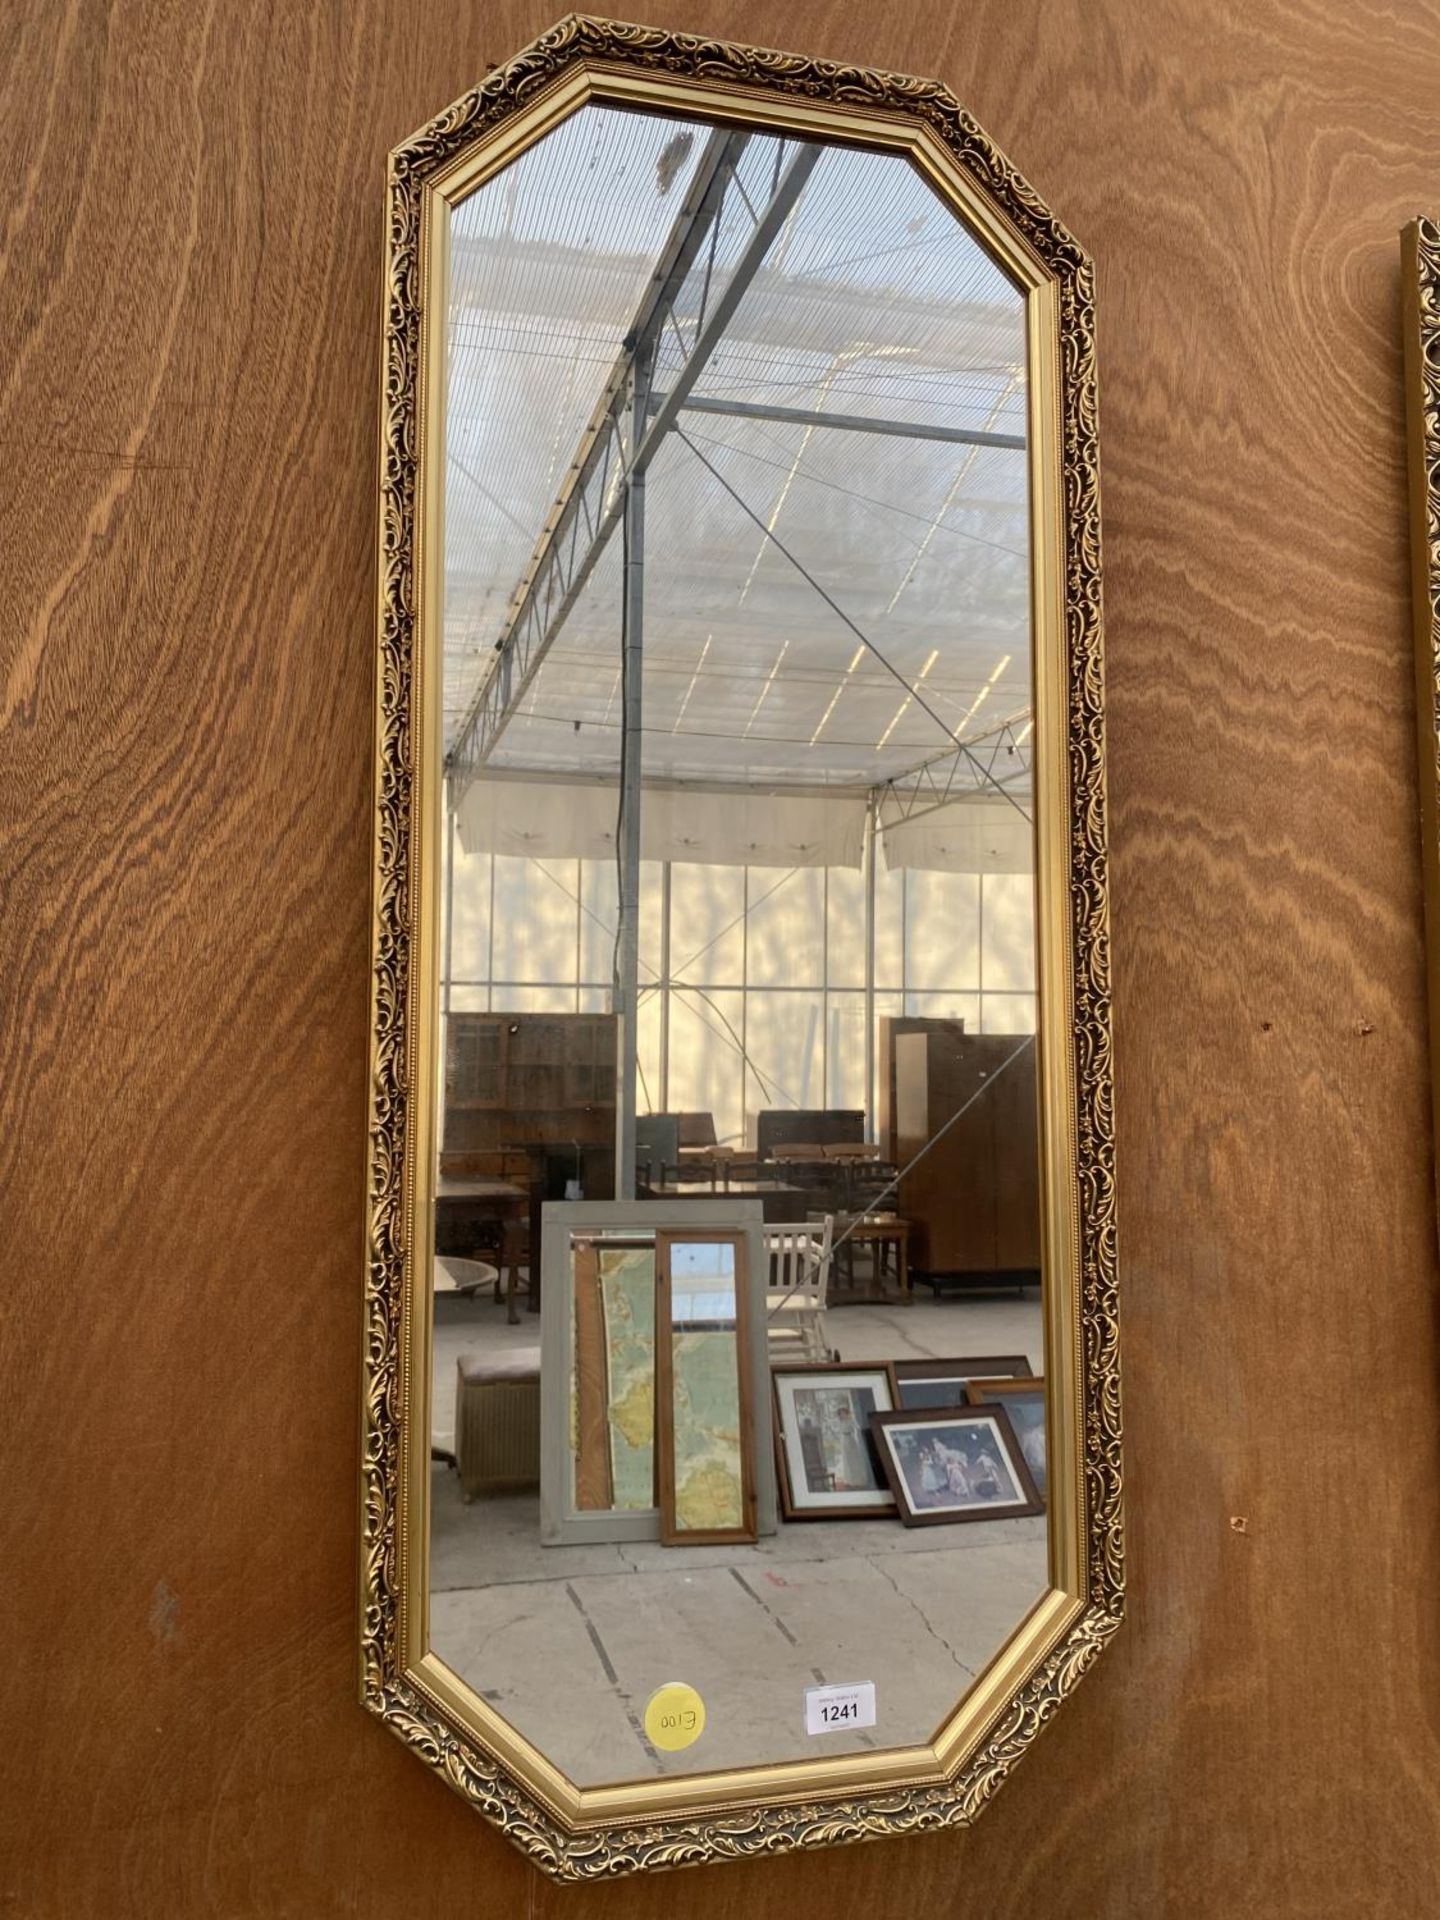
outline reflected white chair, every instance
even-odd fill
[[[824,1361],[830,1358],[825,1322],[832,1254],[834,1218],[828,1214],[814,1220],[794,1223],[767,1223],[763,1229],[768,1261],[766,1304],[768,1347],[772,1359],[794,1354],[797,1349],[807,1359]]]

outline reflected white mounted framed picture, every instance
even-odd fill
[[[871,1518],[894,1511],[894,1501],[871,1436],[871,1417],[895,1409],[895,1380],[890,1365],[865,1366],[818,1363],[796,1366],[774,1365],[775,1420],[783,1513],[786,1520]]]
[[[717,1479],[743,1483],[732,1524],[768,1535],[776,1530],[776,1500],[769,1397],[751,1390],[766,1368],[763,1316],[756,1293],[764,1262],[759,1202],[698,1194],[684,1207],[613,1201],[543,1202],[544,1285],[541,1300],[541,1442],[538,1541],[542,1547],[609,1547],[661,1540],[666,1530],[661,1478],[666,1479],[674,1522],[675,1410],[679,1398],[682,1467],[715,1465],[727,1432],[734,1450]],[[665,1327],[674,1304],[672,1261],[677,1240],[681,1247],[727,1250],[728,1316],[714,1286],[701,1287],[703,1262],[691,1261],[677,1304],[697,1316],[695,1328]],[[696,1516],[705,1499],[698,1483],[688,1506]],[[543,1553],[532,1562],[536,1578],[547,1578]],[[479,1320],[478,1344],[497,1331]]]

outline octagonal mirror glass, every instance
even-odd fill
[[[398,1444],[405,1466],[378,1488],[399,1523],[390,1659],[470,1760],[535,1794],[557,1830],[608,1805],[664,1823],[698,1804],[930,1784],[942,1802],[1000,1708],[1081,1625],[1090,1539],[1080,1409],[1094,1391],[1078,1339],[1087,1209],[1079,1108],[1101,1084],[1075,1058],[1104,1034],[1104,1007],[1077,1011],[1075,968],[1103,943],[1103,867],[1076,942],[1076,777],[1094,773],[1087,833],[1102,834],[1098,729],[1076,757],[1067,537],[1058,277],[934,141],[734,95],[554,61],[552,93],[411,153],[413,310],[413,367],[413,510],[386,551],[414,581],[415,708],[381,675],[387,701],[418,744],[407,914],[408,1155],[372,1182],[372,1238],[392,1171],[415,1228],[397,1257],[406,1308],[379,1330],[407,1379]]]

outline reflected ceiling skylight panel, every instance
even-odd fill
[[[444,708],[452,736],[485,674],[523,572],[686,194],[708,129],[591,106],[574,116],[463,203],[452,216],[447,445],[448,449]]]
[[[643,765],[649,778],[774,779],[861,786],[904,773],[950,743],[949,729],[974,717],[1028,706],[1026,674],[996,664],[1025,650],[1028,621],[1028,494],[1023,453],[690,411],[653,465],[648,488]],[[1023,434],[1025,417],[1023,317],[1011,287],[918,176],[877,156],[830,149],[822,157],[702,377],[697,395]],[[505,243],[519,249],[513,279],[493,290],[488,364],[475,368],[476,420],[484,423],[491,500],[474,488],[471,514],[485,537],[455,570],[446,649],[470,649],[477,685],[519,577],[668,232],[683,186],[670,195],[643,262],[628,204],[587,214],[581,194]],[[619,753],[619,539],[615,539],[501,738],[495,765],[615,772]],[[734,199],[721,222],[707,303],[719,295],[753,228]],[[742,183],[774,168],[778,142],[756,135],[741,160]],[[699,323],[698,261],[678,304],[681,328]],[[681,357],[681,340],[666,336],[657,386]],[[708,132],[700,127],[678,163],[692,170]],[[447,717],[454,726],[463,705],[446,678]],[[648,130],[672,143],[687,131],[668,121]],[[604,140],[586,150],[604,183]],[[875,240],[855,245],[857,225]]]
[[[707,631],[694,638],[706,651],[703,700],[687,709],[689,729],[733,731],[751,754],[760,739],[800,760],[827,714],[831,715],[822,763],[825,778],[842,777],[858,784],[907,769],[949,738],[933,714],[917,707],[898,725],[894,718],[905,691],[899,680],[930,670],[936,709],[943,698],[956,718],[966,710],[1011,636],[977,631],[974,646],[947,647],[940,665],[935,664],[936,611],[931,593],[913,591],[907,616],[886,623],[882,617],[896,582],[897,547],[881,516],[861,532],[836,520],[823,491],[811,499],[803,473],[789,494],[786,523],[792,548],[822,568],[827,591],[876,639],[893,672],[867,647],[856,666],[854,634],[770,541],[757,556],[758,529],[723,497],[705,497],[714,480],[697,461],[688,471],[667,449],[647,495],[651,526],[662,528],[662,551],[684,551],[685,567],[653,569],[647,582],[646,767],[653,767],[653,736],[667,671],[656,663],[656,649],[671,650],[698,616]],[[894,467],[908,443],[870,438],[862,442]],[[925,516],[913,515],[899,554],[913,557]],[[735,582],[753,555],[760,559],[742,597]],[[695,555],[713,554],[714,576],[696,574]],[[709,538],[687,545],[687,528],[704,523]],[[939,631],[953,630],[953,608],[941,607]],[[953,600],[954,578],[944,582]]]
[[[687,430],[724,477],[768,524],[773,509],[783,503],[784,527],[776,527],[797,557],[812,564],[843,548],[850,556],[865,555],[894,582],[921,550],[935,547],[968,556],[972,548],[1000,547],[1023,565],[1028,511],[1023,465],[1007,453],[985,454],[986,461],[1000,464],[996,478],[1014,499],[1011,513],[984,524],[959,517],[967,495],[955,482],[969,471],[993,490],[990,470],[977,467],[976,450],[886,437],[811,431],[766,421],[716,419],[687,425]],[[749,538],[752,556],[759,538],[752,524]],[[1005,469],[1020,467],[1018,481]]]
[[[823,154],[777,246],[741,304],[729,338],[701,381],[701,391],[856,413],[975,425],[1024,363],[1024,330],[1011,284],[917,173],[880,155],[834,148]],[[856,245],[856,231],[873,236],[873,244]]]
[[[783,172],[800,150],[799,143],[753,131],[741,150],[733,182],[721,198],[719,215],[709,238],[692,263],[673,301],[673,323],[662,330],[658,343],[654,380],[656,392],[663,392],[671,375],[687,358],[698,329],[723,296],[755,232],[752,208],[765,207],[777,169]]]

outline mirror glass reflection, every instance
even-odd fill
[[[444,846],[431,1403],[430,1642],[435,1653],[580,1787],[926,1742],[1048,1587],[1036,1057],[1031,602],[1025,300],[954,211],[903,157],[589,104],[476,190],[451,215],[444,413]],[[667,1744],[646,1705],[674,1682],[699,1693],[689,1745]],[[854,1712],[814,1693],[873,1686]]]

